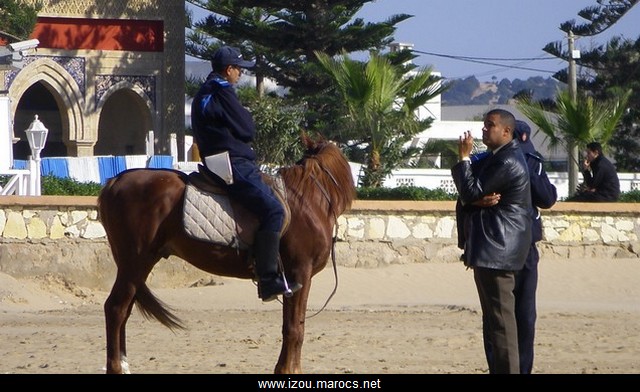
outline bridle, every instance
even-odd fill
[[[337,240],[338,230],[338,218],[329,194],[315,175],[311,175],[311,177],[322,193],[329,205],[329,209],[333,215],[335,224],[334,227],[334,233],[332,238],[331,257],[335,280],[335,284],[333,290],[321,308],[317,312],[305,318],[311,318],[317,315],[323,311],[337,291],[338,283],[338,279],[336,257],[335,249]],[[342,189],[333,175],[320,161],[316,159],[319,167],[328,175],[337,188]]]

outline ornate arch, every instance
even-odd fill
[[[105,146],[111,146],[110,150],[120,151],[121,154],[129,154],[132,148],[138,151],[147,151],[144,145],[149,130],[153,129],[159,121],[153,100],[153,84],[140,83],[140,77],[130,76],[101,76],[96,78],[95,127],[100,135],[96,140],[95,151],[105,152]],[[123,110],[129,110],[129,119],[122,125],[119,113]],[[113,135],[124,131],[125,133],[115,140]],[[113,112],[120,105],[120,111]],[[148,80],[153,81],[150,77]]]
[[[63,138],[67,141],[91,139],[90,135],[85,134],[83,113],[84,97],[79,85],[71,74],[62,66],[50,58],[42,57],[34,60],[17,73],[9,88],[9,97],[14,102],[18,102],[29,87],[39,82],[44,83],[49,89],[61,108],[61,113],[63,120]],[[12,117],[16,116],[17,104],[12,106]]]
[[[132,91],[141,98],[151,114],[155,112],[155,106],[150,93],[149,88],[133,79],[126,77],[118,77],[118,80],[110,79],[113,83],[111,83],[105,88],[97,88],[96,95],[96,108],[95,110],[98,117],[104,105],[110,97],[112,95],[116,92],[124,89]]]
[[[98,122],[100,121],[102,109],[107,101],[114,93],[125,90],[135,93],[142,101],[144,105],[148,110],[148,115],[150,119],[152,127],[155,127],[159,120],[155,108],[155,103],[152,97],[155,97],[153,86],[145,83],[140,83],[139,77],[115,76],[111,77],[105,76],[97,77],[95,117],[95,129],[98,129]]]

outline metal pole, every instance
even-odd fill
[[[580,172],[579,165],[580,160],[578,146],[576,140],[569,140],[568,147],[569,157],[568,168],[568,174],[569,196],[575,194],[579,179],[578,176]],[[577,84],[576,65],[574,55],[574,36],[572,31],[569,31],[568,36],[569,65],[568,70],[569,93],[573,103],[575,105],[577,98]]]

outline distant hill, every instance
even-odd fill
[[[442,106],[485,105],[507,104],[518,93],[522,91],[533,91],[533,100],[551,99],[555,97],[557,89],[564,85],[552,78],[532,77],[526,80],[516,79],[512,81],[505,79],[493,82],[479,82],[475,75],[464,79],[452,79],[447,81],[452,85],[442,96]],[[203,80],[211,71],[210,61],[185,61],[185,76]],[[268,86],[275,89],[275,84]]]
[[[532,77],[526,80],[516,79],[512,81],[505,79],[493,82],[479,82],[474,75],[464,79],[454,79],[449,81],[450,87],[442,96],[442,106],[473,105],[506,104],[517,94],[524,91],[533,92],[533,100],[553,99],[558,89],[562,88],[563,84],[552,78]]]

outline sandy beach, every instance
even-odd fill
[[[337,282],[331,265],[315,277],[310,296],[302,364],[304,373],[319,374],[477,374],[488,373],[482,348],[479,306],[471,272],[458,263],[403,264],[373,269],[338,267]],[[640,374],[640,259],[578,260],[542,260],[540,265],[540,280],[538,292],[538,322],[534,374]],[[264,304],[258,300],[253,282],[212,276],[209,281],[183,288],[152,288],[159,298],[170,305],[187,326],[187,330],[173,332],[154,321],[145,320],[136,309],[128,324],[128,355],[132,373],[227,374],[272,374],[280,349],[281,305],[277,302]],[[104,374],[105,338],[102,304],[109,293],[79,287],[58,277],[46,276],[19,280],[0,272],[0,374]],[[323,310],[324,305],[335,287],[337,291]]]

